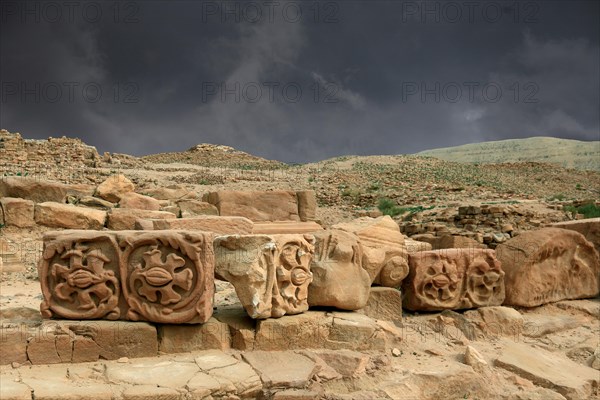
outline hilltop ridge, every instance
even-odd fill
[[[524,139],[513,139],[466,144],[459,146],[432,149],[423,151],[415,154],[421,156],[429,156],[448,161],[466,163],[497,163],[520,162],[545,162],[559,165],[565,168],[600,171],[600,141],[582,141],[549,137],[532,137]]]

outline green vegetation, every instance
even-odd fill
[[[562,194],[557,194],[553,195],[548,198],[548,201],[552,201],[556,200],[560,201],[564,201],[566,197],[565,195],[561,193]]]
[[[378,204],[378,208],[384,215],[388,215],[392,217],[396,216],[405,212],[405,209],[398,206],[393,200],[386,198],[380,198]]]
[[[584,218],[595,218],[600,217],[600,207],[598,207],[594,204],[587,204],[579,207],[569,206],[565,206],[563,210],[570,212],[584,215]]]

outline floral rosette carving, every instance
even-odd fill
[[[495,304],[499,301],[502,302],[505,296],[504,273],[501,269],[498,261],[491,258],[487,259],[483,258],[476,258],[468,267],[466,291],[466,295],[463,301],[465,307],[469,307],[486,306],[490,304]]]
[[[207,288],[212,286],[207,280],[212,274],[212,254],[212,247],[203,236],[191,237],[182,233],[163,234],[159,236],[148,234],[136,236],[135,240],[128,238],[119,244],[124,250],[122,274],[126,282],[123,289],[125,298],[129,307],[127,317],[132,320],[145,320],[164,323],[205,322],[211,315],[206,316],[207,301],[212,301],[212,292],[208,293]]]
[[[310,263],[312,259],[314,251],[313,244],[305,238],[296,238],[291,240],[279,241],[279,245],[275,262],[276,286],[274,284],[272,316],[279,317],[288,314],[297,314],[308,310],[308,287],[313,279],[313,275],[310,271]],[[312,236],[307,239],[314,240]]]
[[[115,243],[106,236],[85,241],[59,240],[52,241],[46,245],[40,266],[40,274],[44,299],[41,306],[41,312],[44,317],[49,318],[55,315],[62,317],[74,319],[96,319],[101,318],[115,320],[121,316],[119,307],[120,285],[117,275],[118,269],[118,257]]]
[[[456,264],[450,260],[436,258],[426,270],[422,279],[418,292],[420,296],[425,297],[426,301],[431,304],[442,307],[451,307],[455,304],[459,297],[462,289],[462,276],[459,272]]]

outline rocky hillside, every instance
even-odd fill
[[[549,137],[533,137],[524,139],[515,139],[468,144],[460,146],[427,150],[419,153],[417,155],[436,157],[444,160],[465,163],[497,163],[520,162],[543,162],[557,164],[563,167],[587,170],[600,170],[600,141],[593,141],[589,142]]]
[[[221,167],[227,167],[236,166],[241,169],[272,168],[276,168],[285,165],[278,161],[274,161],[251,155],[242,151],[237,150],[232,147],[223,145],[203,144],[199,144],[187,150],[182,152],[162,153],[150,155],[141,158],[144,162],[155,163],[184,163],[204,166]]]

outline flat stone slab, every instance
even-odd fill
[[[260,375],[260,376],[266,388],[305,388],[317,371],[317,366],[315,362],[302,355],[289,351],[279,351],[275,352],[259,351],[243,353],[244,360],[250,364]]]
[[[184,387],[200,369],[196,363],[190,362],[159,361],[154,359],[150,360],[139,361],[128,364],[112,364],[107,367],[106,375],[109,381],[115,383],[128,383],[138,385],[151,385],[169,388],[177,388]]]
[[[586,319],[582,317],[570,316],[559,316],[537,315],[530,315],[524,314],[524,325],[523,334],[530,337],[540,337],[549,334],[563,331],[577,328],[587,323]]]
[[[558,392],[570,400],[577,400],[588,398],[592,393],[593,387],[600,383],[600,374],[593,369],[574,362],[567,358],[537,347],[533,352],[531,347],[518,343],[503,340],[504,347],[500,352],[500,356],[496,361],[496,365],[531,381],[535,384]]]

